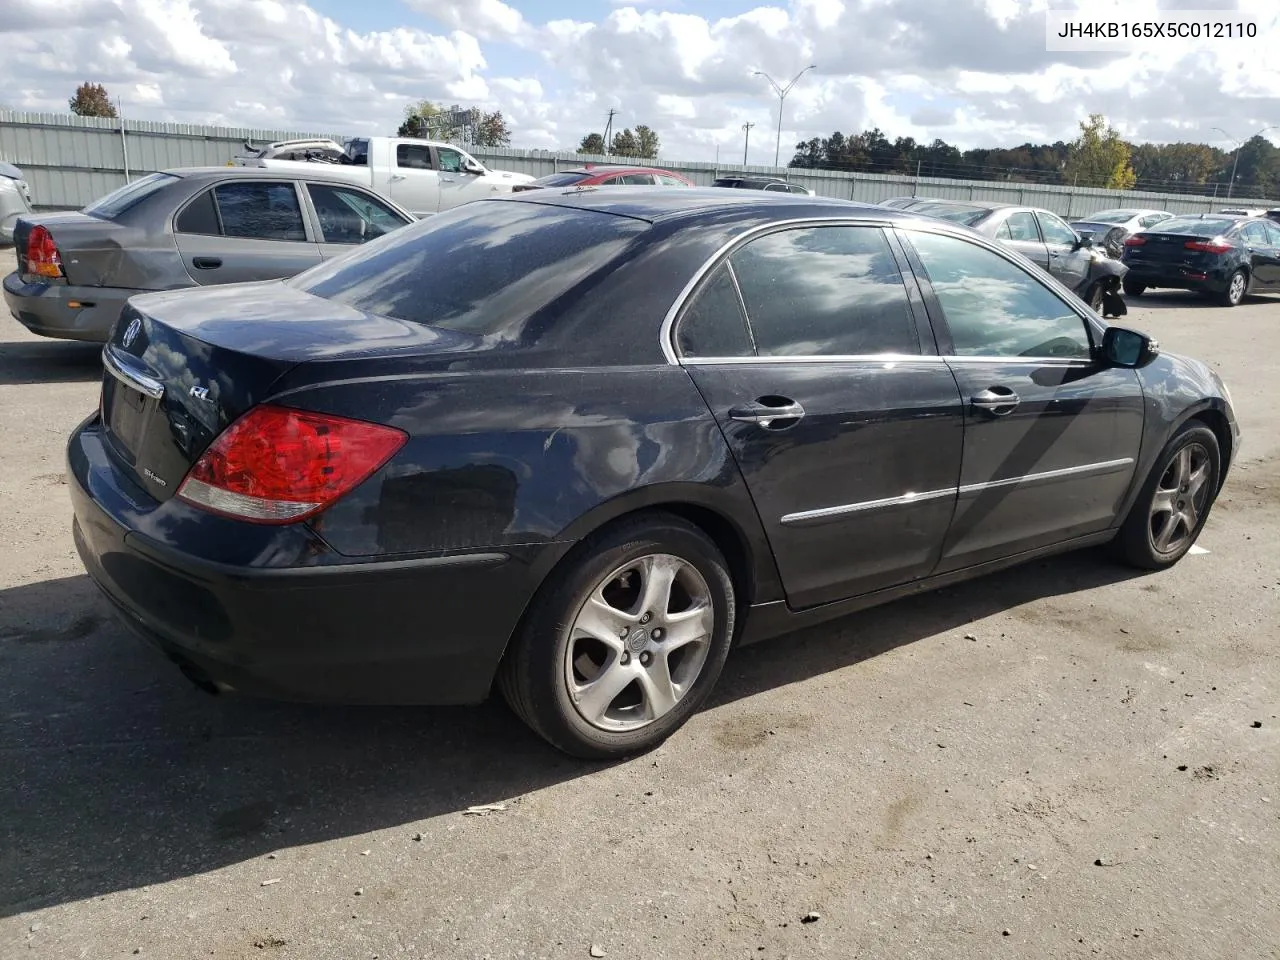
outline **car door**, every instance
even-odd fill
[[[353,247],[385,235],[411,221],[375,195],[358,188],[335,184],[310,182],[306,186],[321,256],[326,259],[345,253]]]
[[[936,351],[913,284],[910,293],[892,243],[879,227],[826,225],[782,228],[748,240],[707,275],[675,326],[676,342],[682,361],[713,412],[754,500],[778,565],[788,605],[800,609],[924,577],[935,566],[952,511],[960,467],[963,413],[954,378]]]
[[[288,278],[320,262],[320,250],[307,228],[296,182],[243,179],[222,182],[192,198],[174,217],[174,239],[187,272],[196,283],[203,285]]]
[[[1269,222],[1260,224],[1266,232],[1268,240],[1269,262],[1268,266],[1273,278],[1270,287],[1280,287],[1280,225]]]
[[[1250,269],[1254,279],[1254,288],[1275,288],[1280,282],[1280,252],[1273,243],[1267,225],[1260,220],[1245,225],[1240,234],[1241,240],[1245,246],[1250,260]]]
[[[490,195],[494,192],[493,184],[482,179],[480,174],[469,172],[466,167],[467,156],[459,150],[448,147],[433,147],[440,179],[440,210],[444,211],[475,199]]]
[[[1040,234],[1034,214],[1030,211],[1022,210],[1008,214],[996,228],[995,239],[1025,256],[1034,263],[1044,269],[1048,269],[1048,253]]]
[[[402,142],[395,145],[394,165],[389,178],[389,194],[393,201],[417,217],[427,216],[439,211],[441,200],[441,183],[431,155],[431,149],[427,144]]]
[[[1118,510],[1133,480],[1143,426],[1144,398],[1136,371],[1105,366],[1093,359],[1098,330],[1048,283],[992,249],[968,239],[915,229],[904,232],[941,348],[965,401],[964,448],[957,506],[937,572],[959,569],[1105,530],[1120,522]]]
[[[1079,245],[1079,237],[1069,225],[1056,216],[1046,211],[1035,211],[1048,254],[1049,272],[1072,291],[1080,290],[1088,276],[1092,258],[1088,248]]]

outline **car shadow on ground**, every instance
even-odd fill
[[[0,342],[0,385],[76,382],[89,382],[99,380],[102,375],[101,358],[102,344],[50,340],[37,342],[21,341]]]
[[[0,912],[3,916],[191,876],[278,850],[412,824],[478,804],[508,799],[599,771],[603,765],[564,758],[525,729],[496,699],[478,708],[356,708],[303,706],[210,696],[190,686],[166,660],[121,628],[86,576],[16,586],[0,593],[0,763]],[[838,669],[1040,598],[1086,590],[1133,576],[1094,550],[1035,563],[733,652],[708,710]]]

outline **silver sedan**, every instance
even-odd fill
[[[13,316],[35,334],[66,339],[104,342],[129,298],[140,293],[216,284],[287,278],[413,221],[412,214],[363,188],[325,175],[323,168],[303,173],[240,167],[175,169],[142,177],[77,212],[20,216],[14,228],[19,268],[3,280],[4,299]]]

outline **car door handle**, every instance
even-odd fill
[[[1020,404],[1020,399],[1017,394],[1008,387],[999,386],[986,389],[978,393],[971,398],[970,402],[973,407],[989,412],[997,416],[1004,416],[1013,411]]]
[[[220,268],[223,262],[221,258],[204,256],[193,257],[192,263],[195,268],[201,270],[210,270]]]
[[[456,178],[452,177],[440,177],[441,181],[446,182],[454,182]]]
[[[405,175],[394,174],[389,177],[390,182],[398,182],[406,179]]]
[[[788,429],[805,416],[805,411],[800,404],[785,398],[768,398],[768,402],[762,399],[732,407],[727,414],[731,420],[755,424],[765,429]],[[775,421],[785,421],[785,425],[774,427]]]

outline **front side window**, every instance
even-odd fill
[[[1040,242],[1040,237],[1032,213],[1023,211],[1010,215],[1005,222],[1009,229],[1009,238],[1014,241],[1027,242]]]
[[[400,143],[396,148],[396,163],[398,167],[410,169],[429,170],[433,169],[430,153],[430,148],[424,145]]]
[[[1045,241],[1050,244],[1074,246],[1078,236],[1069,226],[1057,217],[1046,213],[1042,212],[1037,214]]]
[[[677,328],[677,343],[682,356],[690,358],[725,358],[750,356],[755,353],[746,319],[728,264],[722,263],[704,282],[684,312]]]
[[[652,175],[646,174],[627,174],[622,177],[622,183],[625,185],[653,185],[654,181]]]
[[[1064,301],[1021,268],[992,251],[963,239],[921,232],[909,233],[949,327],[956,356],[974,356],[1082,359],[1091,358],[1091,343],[1084,320]]]
[[[757,350],[760,357],[876,355],[920,352],[914,322],[902,276],[887,239],[878,227],[831,226],[793,229],[769,234],[748,243],[730,256],[743,298]]]
[[[444,172],[461,172],[463,168],[463,156],[459,151],[442,147],[437,149],[437,153],[439,160],[439,169]]]
[[[373,196],[351,188],[313,183],[307,186],[321,229],[321,242],[333,244],[359,244],[382,236],[410,221]]]
[[[287,241],[306,241],[306,236],[302,212],[293,182],[270,182],[246,181],[218,185],[213,191],[220,216],[224,235],[230,237]]]

